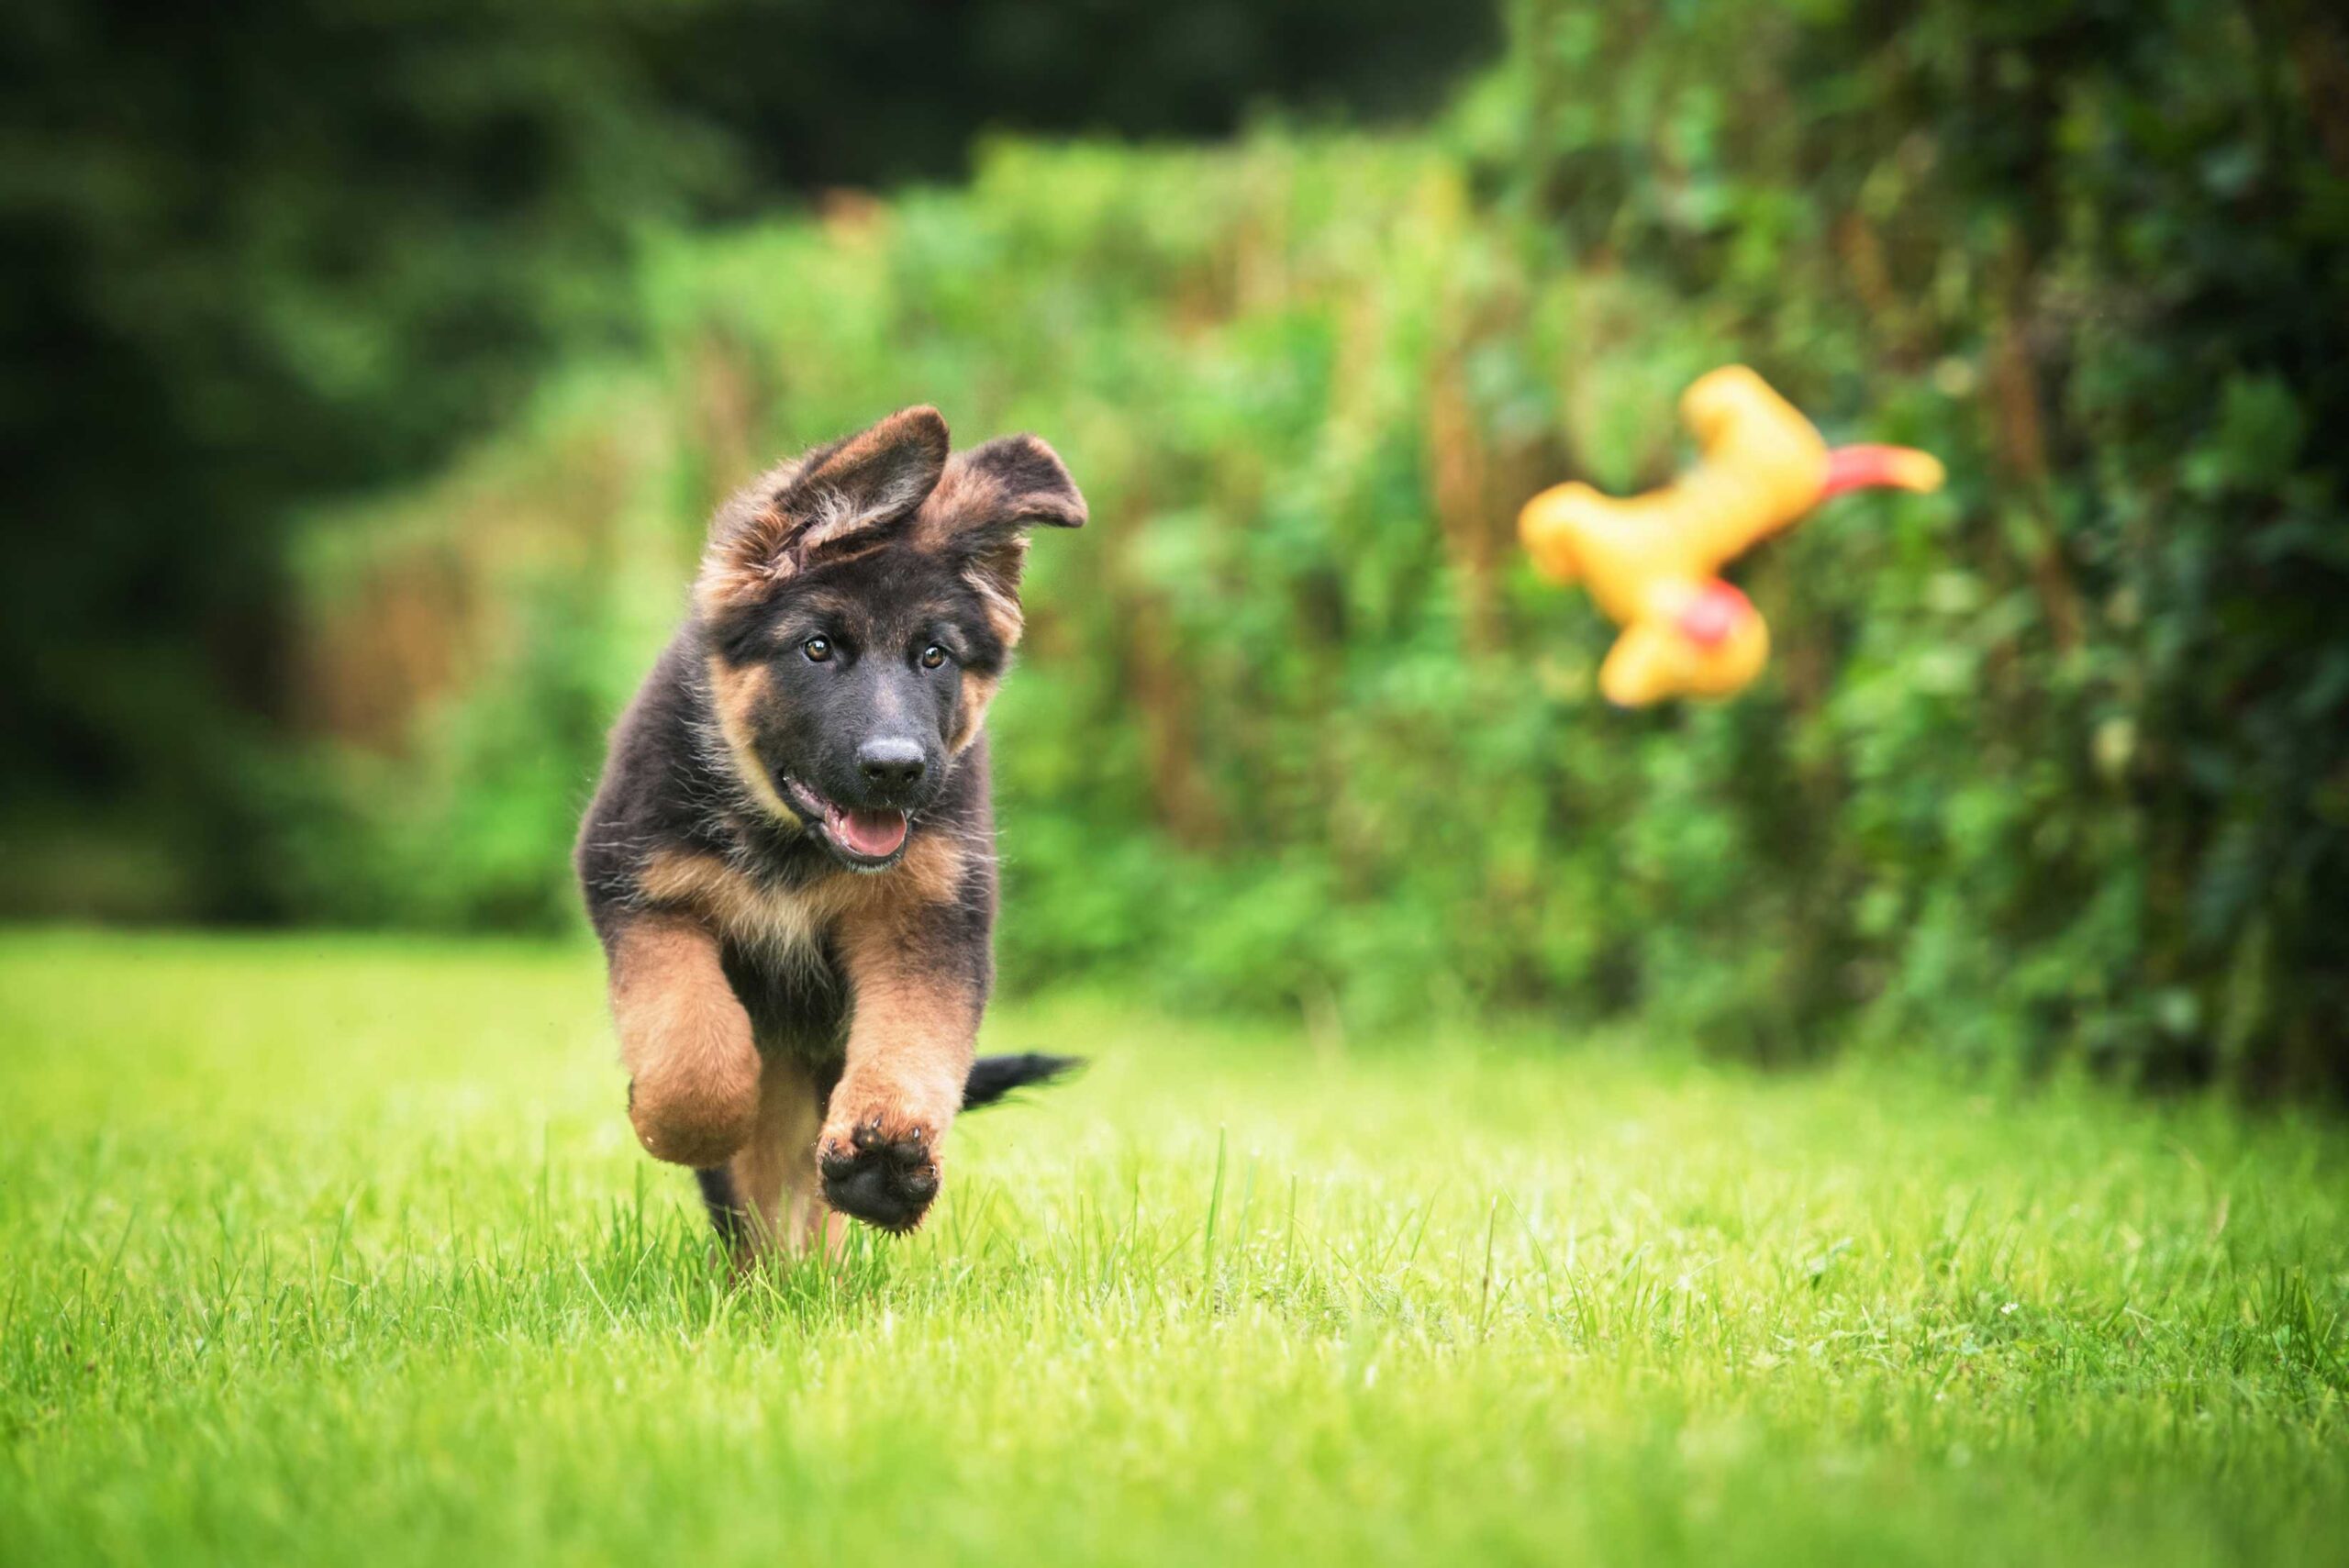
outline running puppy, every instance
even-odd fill
[[[1082,526],[1086,506],[1057,456],[1035,437],[1011,436],[951,455],[943,418],[922,406],[773,469],[718,509],[685,622],[619,721],[574,855],[588,912],[603,943],[634,1129],[651,1154],[696,1170],[715,1226],[738,1252],[805,1247],[834,1210],[896,1233],[914,1229],[939,1190],[942,1147],[955,1113],[1066,1069],[1067,1058],[974,1058],[973,1042],[992,979],[991,929],[996,896],[985,715],[1022,629],[1019,586],[1030,528]]]

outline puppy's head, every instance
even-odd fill
[[[817,833],[834,856],[856,870],[883,870],[895,862],[947,783],[956,758],[972,742],[1021,629],[1019,582],[1030,527],[1083,525],[1086,506],[1056,455],[1041,439],[1017,435],[952,454],[944,420],[929,406],[907,409],[863,432],[774,469],[718,510],[696,589],[715,710],[737,773],[771,814]]]

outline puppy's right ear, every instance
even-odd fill
[[[879,539],[911,516],[936,486],[946,463],[950,439],[947,426],[936,408],[924,405],[901,411],[857,435],[831,443],[771,471],[722,506],[714,519],[696,591],[696,606],[706,620],[754,605],[777,585],[807,568],[821,553]]]

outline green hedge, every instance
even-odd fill
[[[1854,906],[1837,940],[1873,973],[1862,990],[1930,1017],[1939,1036],[1987,1027],[1989,1044],[2071,1042],[2156,1072],[2349,1084],[2349,617],[2343,421],[2349,418],[2349,25],[2317,5],[1938,3],[1894,7],[1831,0],[1793,8],[1526,6],[1506,79],[1488,88],[1482,148],[1528,229],[1659,282],[1811,400],[1947,404],[1923,416],[1961,460],[1960,514],[1929,551],[1887,558],[1829,529],[1799,541],[1805,619],[1842,627],[1824,702],[1797,702],[1790,748],[1836,812],[1834,840],[1804,861]]]
[[[395,748],[333,747],[286,790],[285,897],[323,917],[500,925],[564,919],[562,852],[609,716],[674,616],[707,505],[758,462],[916,400],[940,403],[964,439],[1031,427],[1059,444],[1093,500],[1097,527],[1037,547],[1026,663],[996,709],[1009,980],[1146,986],[1176,1006],[1300,1007],[1323,1030],[1501,1005],[1587,1018],[1626,1009],[1769,1060],[1870,1035],[2009,1063],[2078,1054],[2138,1074],[2310,1086],[2347,1071],[2349,647],[2340,430],[2349,414],[2349,189],[2318,65],[2340,31],[2313,11],[1932,5],[1890,12],[1817,1],[1795,11],[1671,5],[1522,10],[1509,61],[1424,142],[1264,134],[1229,152],[996,145],[969,187],[662,249],[643,278],[651,360],[576,368],[533,418],[429,492],[312,530],[315,681],[328,709],[373,673],[381,627],[438,627],[394,690],[437,693]],[[1949,460],[1945,495],[1841,501],[1740,573],[1776,631],[1774,670],[1736,705],[1622,714],[1591,690],[1609,634],[1584,599],[1535,583],[1512,542],[1516,505],[1562,476],[1643,486],[1682,461],[1672,402],[1693,375],[1733,358],[1754,363],[1834,433],[1915,442]]]

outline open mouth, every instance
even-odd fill
[[[893,809],[847,808],[835,804],[796,779],[785,779],[785,787],[791,805],[819,831],[833,853],[856,870],[878,870],[893,863],[902,853],[909,834],[909,821],[906,812]]]

